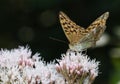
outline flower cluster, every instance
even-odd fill
[[[57,71],[56,71],[54,63],[46,64],[41,58],[37,52],[35,55],[32,55],[32,53],[30,49],[27,48],[29,47],[23,48],[25,47],[19,47],[18,49],[6,50],[1,50],[0,53],[0,84],[42,84],[40,83],[45,84],[53,84],[53,82],[59,82],[61,80],[63,80],[64,81],[62,77],[58,74],[57,75]],[[57,78],[59,78],[59,80],[57,81]]]
[[[9,50],[5,49],[4,51],[3,48],[0,52],[0,84],[79,84],[83,83],[84,84],[88,84],[92,83],[92,82],[98,74],[98,68],[99,62],[97,62],[94,60],[90,60],[90,59],[87,55],[77,52],[69,51],[68,50],[66,54],[63,54],[61,59],[56,61],[58,61],[57,65],[55,62],[47,63],[42,59],[41,58],[39,53],[37,53],[33,55],[32,54],[31,50],[27,47],[20,47],[15,49]]]
[[[95,62],[95,60],[90,60],[90,58],[85,54],[83,54],[80,52],[67,51],[67,53],[62,55],[62,59],[57,61],[60,63],[56,65],[56,68],[58,72],[64,76],[68,83],[69,84],[91,84],[94,80],[97,75],[98,77],[98,68],[99,62]]]

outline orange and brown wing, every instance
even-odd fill
[[[103,14],[94,21],[86,30],[86,32],[88,32],[92,34],[94,38],[93,37],[94,41],[95,41],[99,40],[101,36],[106,28],[106,21],[109,16],[109,12],[106,12]]]
[[[85,29],[84,28],[79,26],[68,17],[65,13],[61,12],[60,11],[59,16],[60,22],[64,32],[66,36],[70,43],[71,44],[72,44],[76,43],[80,41],[80,39],[82,39],[84,35],[84,33],[81,33],[85,31]]]

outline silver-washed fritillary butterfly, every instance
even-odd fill
[[[106,21],[109,15],[109,12],[106,12],[99,17],[91,24],[90,23],[90,27],[89,25],[87,29],[86,29],[78,25],[69,18],[65,13],[61,12],[60,11],[59,16],[60,22],[64,32],[66,36],[70,43],[69,46],[70,49],[76,51],[81,51],[91,47],[94,47],[96,45],[96,41],[98,41],[106,28]]]

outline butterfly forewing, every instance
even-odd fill
[[[84,37],[84,33],[81,33],[85,31],[85,29],[84,28],[79,26],[74,22],[71,20],[70,19],[65,13],[61,12],[60,11],[59,16],[60,22],[62,26],[64,32],[70,43],[71,44],[73,44],[79,42],[79,40],[83,38]]]
[[[88,33],[92,32],[91,33],[94,38],[94,41],[100,40],[99,39],[103,33],[106,28],[106,21],[109,15],[109,12],[107,12],[105,13],[96,19],[86,30],[86,32],[90,32]]]

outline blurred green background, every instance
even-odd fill
[[[30,47],[34,54],[35,52],[39,52],[44,59],[49,62],[56,58],[60,58],[61,54],[66,52],[67,48],[68,50],[68,45],[64,43],[50,39],[50,37],[51,37],[62,40],[68,42],[67,39],[64,34],[60,24],[59,21],[58,17],[59,11],[63,11],[64,12],[74,21],[79,25],[80,25],[86,28],[86,27],[98,17],[105,12],[108,11],[110,12],[110,16],[108,20],[107,21],[107,28],[101,40],[96,48],[89,49],[87,53],[92,59],[95,58],[99,61],[101,62],[100,67],[100,72],[99,76],[95,80],[94,84],[120,84],[120,0],[0,0],[0,48],[9,48],[7,49],[15,48],[19,46],[26,46],[26,45],[30,46]]]

